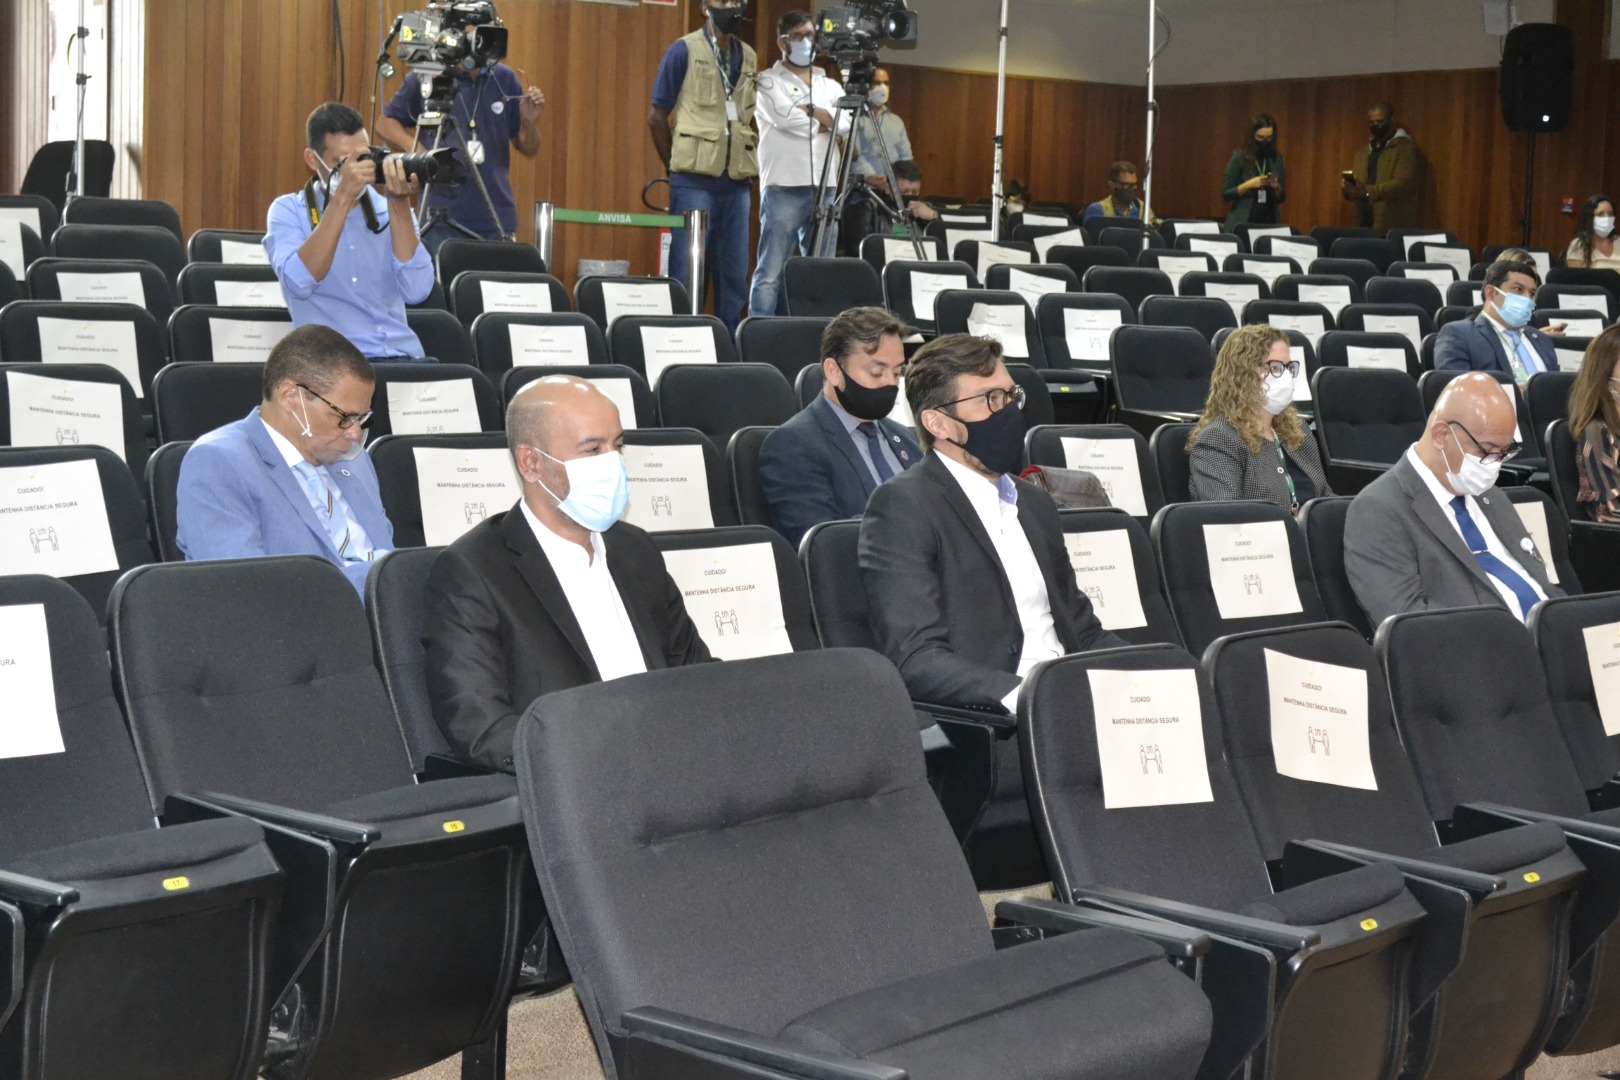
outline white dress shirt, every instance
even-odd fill
[[[371,562],[377,555],[373,544],[338,486],[331,478],[327,466],[314,466],[316,472],[333,497],[333,510],[340,511],[348,526],[350,541],[345,557],[346,561]],[[299,466],[306,461],[303,453],[260,416],[260,420],[287,466],[292,472],[318,520],[326,513],[325,500],[312,491],[299,473]]]
[[[1013,595],[1023,635],[1023,644],[1016,673],[1021,678],[1038,663],[1064,655],[1065,651],[1056,631],[1045,580],[1028,539],[1019,521],[1016,504],[1017,490],[1011,478],[1004,475],[993,482],[943,454],[937,457],[959,484],[989,535]],[[1016,687],[1002,701],[1010,713],[1015,711],[1018,691]]]
[[[525,501],[519,500],[520,508],[551,566],[579,625],[592,658],[603,681],[648,671],[640,643],[606,561],[605,545],[600,533],[591,532],[592,555],[588,557],[580,545],[555,533],[538,520]]]
[[[825,158],[832,143],[832,132],[824,130],[816,120],[805,112],[803,106],[808,103],[835,116],[839,135],[847,134],[850,113],[835,113],[837,100],[843,96],[842,85],[817,67],[812,67],[809,86],[780,61],[758,75],[756,121],[760,134],[758,150],[762,186],[811,186],[818,183]]]
[[[1475,497],[1465,496],[1470,516],[1485,540],[1488,552],[1519,573],[1541,600],[1547,596],[1532,574],[1525,571],[1522,561],[1498,537]],[[1431,470],[1419,459],[1413,446],[1407,453],[1407,459],[1439,504],[1444,517],[1467,547],[1451,503],[1456,496],[1445,488]],[[1488,580],[1501,596],[1508,610],[1525,619],[1529,613],[1521,611],[1518,599],[1513,590],[1493,576],[1486,574]],[[1506,500],[1506,495],[1496,490],[1495,497]]]

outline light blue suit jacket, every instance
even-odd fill
[[[343,564],[329,535],[310,504],[300,480],[288,466],[263,425],[257,407],[246,417],[201,436],[186,452],[182,462],[177,495],[177,547],[191,560],[314,553],[340,566],[362,596],[369,563]],[[368,454],[364,453],[326,468],[377,551],[393,548],[393,531],[381,504],[376,472]]]

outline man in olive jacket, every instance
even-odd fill
[[[1384,234],[1391,229],[1419,227],[1418,212],[1422,158],[1415,143],[1406,131],[1395,123],[1392,105],[1380,101],[1368,111],[1370,141],[1357,150],[1352,169],[1354,179],[1342,187],[1343,198],[1357,202],[1357,224]]]

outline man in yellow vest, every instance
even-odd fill
[[[714,312],[732,333],[741,319],[746,302],[752,179],[759,174],[754,123],[757,62],[755,51],[736,36],[745,14],[744,0],[704,0],[705,26],[675,41],[665,52],[657,72],[648,119],[654,145],[670,177],[670,213],[707,212],[706,256],[714,289]],[[670,275],[688,285],[684,229],[676,229],[668,263]]]

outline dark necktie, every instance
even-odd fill
[[[1518,599],[1521,619],[1527,618],[1531,609],[1540,599],[1532,585],[1516,570],[1489,552],[1486,542],[1480,530],[1472,518],[1465,497],[1457,496],[1451,502],[1463,538],[1481,568],[1490,576],[1508,587]]]
[[[864,421],[857,424],[857,429],[867,440],[870,459],[879,484],[891,478],[894,474],[883,453],[883,442],[876,424],[870,421]]]

